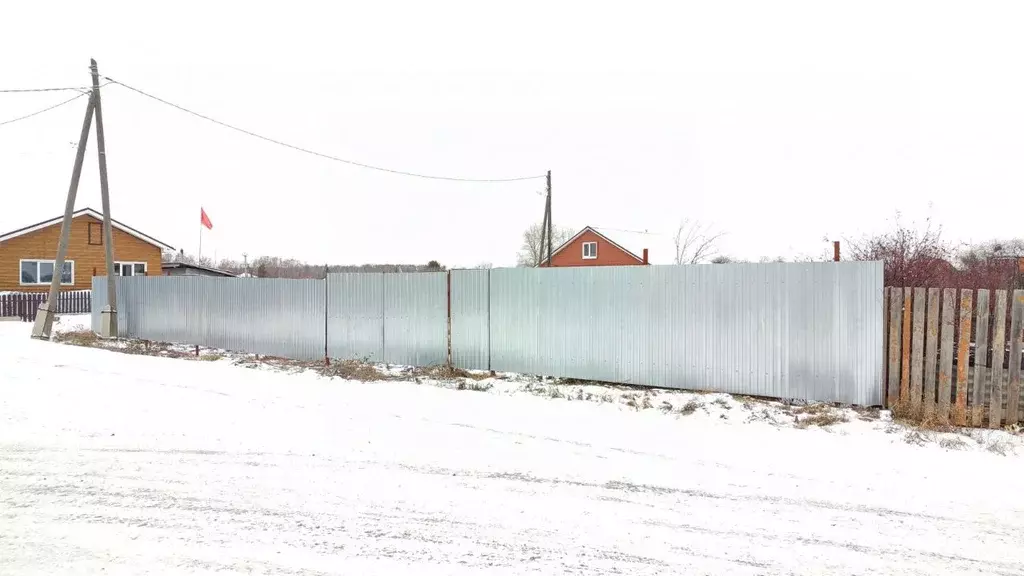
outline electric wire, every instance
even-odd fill
[[[503,183],[532,180],[546,177],[546,175],[538,175],[504,178],[471,178],[433,175],[411,172],[363,163],[338,157],[288,143],[235,126],[189,109],[109,77],[104,76],[110,83],[114,83],[138,94],[199,118],[246,135],[300,152],[357,167],[398,175],[434,180],[476,183]]]

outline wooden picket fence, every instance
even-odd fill
[[[0,297],[0,318],[15,317],[27,322],[34,320],[37,310],[47,297],[47,293],[2,293]],[[83,314],[91,312],[91,291],[61,292],[58,299],[58,314]]]
[[[1024,343],[1024,290],[983,290],[924,288],[887,288],[884,293],[887,305],[885,330],[888,350],[886,403],[888,407],[900,407],[912,415],[954,425],[997,428],[1015,425],[1023,419],[1021,396],[1022,350]]]

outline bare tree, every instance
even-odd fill
[[[517,267],[536,267],[546,258],[546,247],[542,245],[543,230],[541,223],[535,223],[526,229],[523,234],[523,243],[517,255]],[[552,232],[553,237],[552,246],[555,249],[576,234],[569,228],[554,226]]]
[[[921,226],[905,225],[897,212],[893,221],[893,230],[873,236],[866,236],[858,240],[846,240],[847,252],[853,260],[878,260],[884,262],[884,281],[886,286],[909,287],[925,287],[950,285],[957,273],[951,262],[954,252],[942,237],[941,226],[933,226],[930,217]]]
[[[719,254],[717,246],[724,233],[714,231],[710,225],[684,218],[680,223],[674,239],[675,247],[675,264],[697,264],[713,258]]]

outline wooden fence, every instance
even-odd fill
[[[47,293],[6,293],[0,295],[0,318],[15,317],[27,322],[34,320],[39,307],[47,298]],[[58,314],[85,314],[91,312],[91,292],[87,291],[61,292],[58,299]]]
[[[885,401],[889,407],[900,406],[914,415],[956,425],[997,428],[1016,424],[1023,419],[1021,396],[1022,348],[1024,341],[1024,290],[963,290],[931,288],[887,288],[885,289],[886,311],[886,337],[888,354]]]

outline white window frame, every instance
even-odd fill
[[[52,282],[42,282],[39,270],[39,264],[44,263],[49,263],[54,265],[54,273],[58,273],[55,266],[55,260],[43,259],[35,259],[29,258],[19,260],[18,275],[19,285],[24,286],[43,286],[50,285]],[[36,272],[35,276],[37,281],[33,283],[27,283],[22,280],[22,267],[24,262],[32,262],[36,263]],[[76,268],[74,260],[65,260],[65,265],[70,264],[71,268],[71,282],[63,282],[63,276],[61,273],[61,281],[60,285],[65,286],[73,286],[75,283],[75,276]]]
[[[122,276],[121,272],[125,266],[129,266],[133,271],[132,276],[137,276],[134,271],[134,267],[137,265],[143,266],[143,273],[140,275],[144,276],[148,275],[148,266],[146,262],[115,261],[115,276]]]
[[[596,240],[591,242],[584,242],[582,245],[582,257],[584,260],[597,259],[597,244]],[[587,254],[587,246],[593,246],[593,252],[591,256]]]

